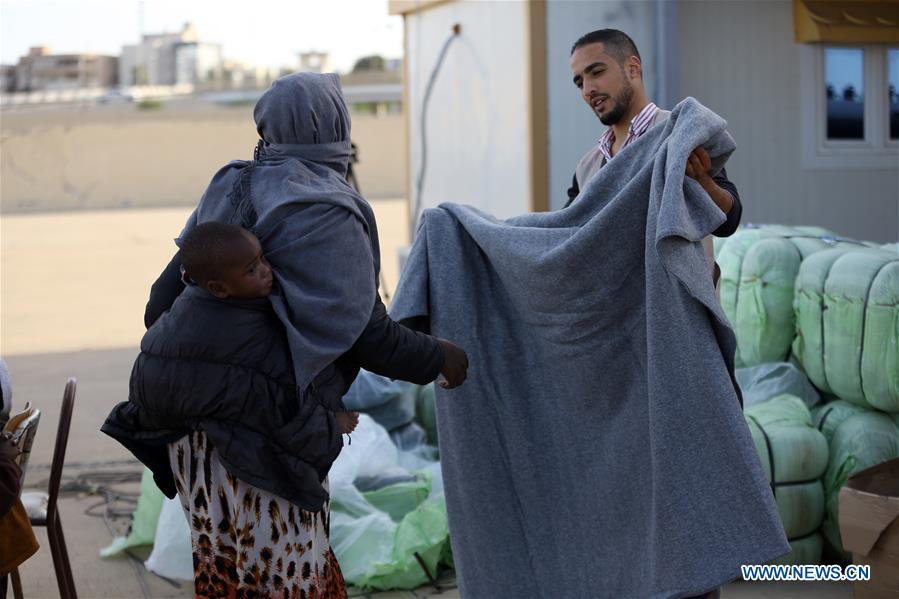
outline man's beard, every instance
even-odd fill
[[[633,89],[629,82],[625,78],[625,87],[619,95],[612,99],[614,106],[605,116],[598,115],[602,124],[606,126],[611,126],[617,124],[627,113],[633,98]]]

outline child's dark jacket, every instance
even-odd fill
[[[199,287],[188,287],[146,333],[131,375],[129,400],[114,407],[101,430],[120,442],[153,471],[157,485],[169,498],[177,495],[166,445],[193,431],[203,430],[229,472],[244,481],[286,499],[307,510],[318,511],[329,497],[321,484],[343,444],[332,413],[320,404],[312,388],[305,397],[298,397],[288,346],[283,326],[273,312],[267,299],[249,300],[218,299]]]

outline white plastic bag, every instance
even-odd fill
[[[194,580],[191,534],[180,498],[174,499],[165,499],[160,514],[152,553],[146,561],[145,565],[149,571],[166,578],[190,581]]]

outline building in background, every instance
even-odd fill
[[[220,45],[201,43],[195,26],[191,23],[186,23],[180,32],[143,35],[141,43],[123,46],[120,63],[120,82],[122,86],[169,86],[181,83],[206,82],[210,73],[220,77],[223,71],[223,64]]]
[[[390,0],[390,12],[404,16],[406,56],[404,76],[409,155],[406,196],[421,209],[447,201],[465,201],[503,218],[531,210],[561,209],[578,160],[600,137],[604,128],[582,100],[569,72],[569,52],[574,41],[590,30],[613,27],[627,32],[640,48],[648,97],[669,110],[685,96],[692,96],[725,118],[738,147],[728,163],[728,175],[740,189],[745,222],[819,225],[846,236],[884,242],[899,240],[899,4],[894,0],[676,0],[577,2],[464,2],[453,0]],[[462,31],[449,47],[433,82],[424,129],[421,124],[425,95],[442,49],[458,23]],[[420,196],[416,184],[421,173],[422,144],[427,142],[427,163]]]
[[[16,69],[15,65],[0,65],[0,92],[7,94],[15,91],[16,75]]]
[[[298,54],[298,71],[303,72],[323,73],[332,72],[329,53],[323,52],[309,51],[311,52],[302,52]]]
[[[224,64],[221,45],[217,44],[198,42],[183,42],[175,45],[175,84],[179,85],[186,84],[197,86],[216,84],[222,81],[224,72]]]
[[[14,91],[27,92],[111,87],[116,85],[118,80],[118,57],[92,54],[51,54],[47,47],[32,47],[27,56],[21,57],[14,69]],[[4,72],[4,90],[9,75]]]
[[[351,72],[341,75],[341,85],[347,102],[355,113],[378,116],[402,114],[402,61],[398,59],[387,59],[379,55],[363,56],[357,60]]]

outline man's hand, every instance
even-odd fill
[[[358,412],[335,412],[335,419],[341,434],[348,434],[354,431],[358,424],[359,416]]]
[[[444,354],[444,364],[440,374],[444,376],[444,380],[439,383],[442,388],[449,389],[457,387],[463,383],[467,377],[467,370],[469,364],[467,354],[462,348],[446,340],[438,339],[438,343],[442,349]]]
[[[711,166],[711,160],[707,151],[701,146],[695,149],[690,155],[686,165],[685,174],[701,183],[705,180],[711,180],[709,173]]]
[[[734,204],[733,196],[726,190],[722,189],[709,174],[711,167],[711,159],[707,151],[701,145],[693,151],[688,158],[685,170],[685,175],[691,177],[699,183],[715,203],[725,214],[729,214]]]

